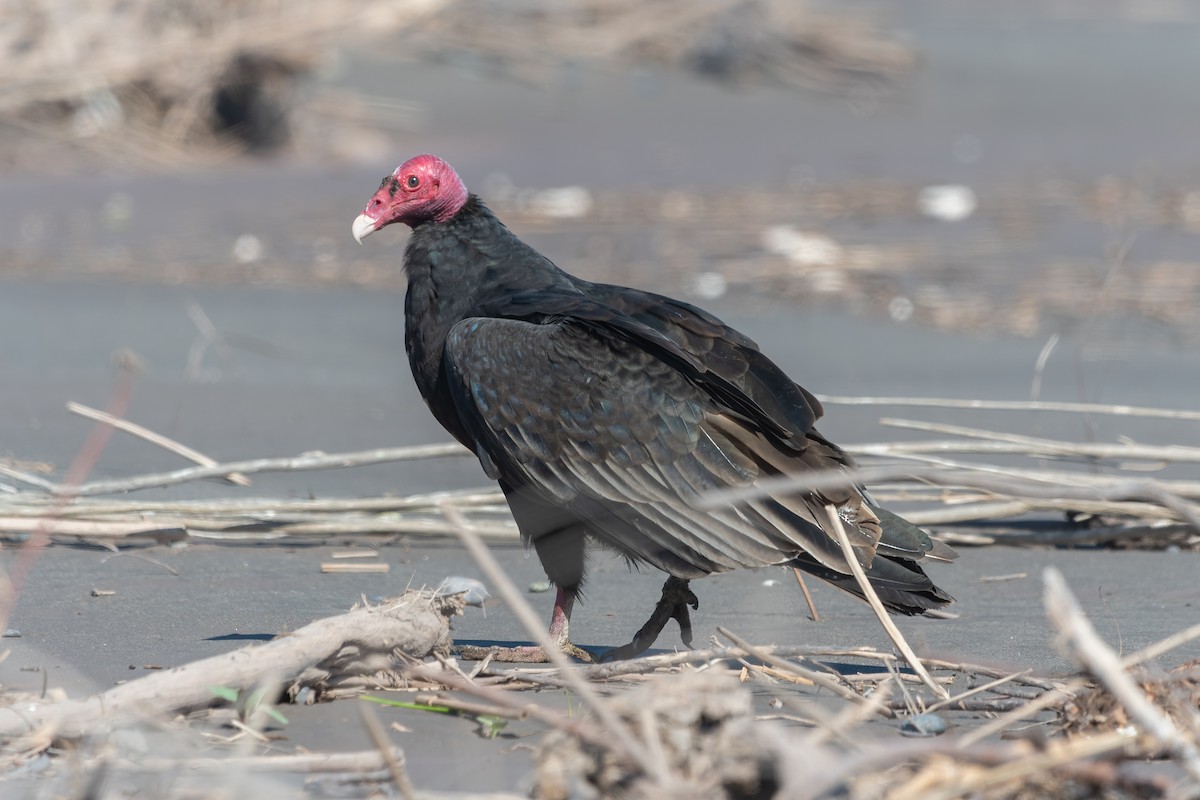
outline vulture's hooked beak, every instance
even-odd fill
[[[377,230],[377,221],[364,213],[355,218],[352,224],[352,234],[355,240],[361,245],[364,238]]]

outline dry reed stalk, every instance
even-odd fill
[[[375,713],[365,702],[359,702],[358,707],[360,718],[367,733],[383,760],[397,790],[404,800],[416,800],[416,793],[407,772],[403,751],[393,748],[387,734]]]
[[[943,700],[949,698],[949,694],[945,688],[934,681],[891,619],[867,577],[846,534],[836,507],[828,503],[824,508],[830,524],[830,531],[840,546],[847,563],[865,598],[877,616],[884,629],[910,666],[934,694]]]
[[[104,538],[164,534],[216,539],[257,540],[358,533],[443,535],[452,532],[435,508],[445,499],[473,509],[475,527],[491,536],[516,538],[502,495],[493,489],[384,498],[312,500],[237,499],[204,501],[135,501],[95,499],[98,495],[222,476],[230,472],[336,468],[406,459],[470,454],[455,444],[337,454],[305,454],[296,458],[251,460],[85,484],[71,491],[91,498],[61,502],[67,487],[1,463],[0,472],[49,493],[15,492],[0,496],[0,532],[25,533],[36,523],[53,535]],[[1128,525],[1004,535],[1005,542],[1062,544],[1147,539],[1188,544],[1187,529],[1167,524],[1176,521],[1200,529],[1200,507],[1190,499],[1200,497],[1200,482],[1150,479],[1044,469],[1023,469],[960,461],[923,453],[1003,449],[1032,457],[1060,456],[1095,457],[1101,453],[1125,459],[1134,455],[1161,460],[1194,456],[1200,449],[1086,445],[967,428],[898,421],[904,424],[984,441],[890,443],[850,447],[853,452],[922,462],[926,467],[868,467],[853,473],[837,472],[806,475],[804,485],[811,489],[844,485],[850,481],[883,484],[891,491],[912,492],[908,499],[944,506],[906,511],[913,523],[929,525],[1010,517],[1036,511],[1068,512],[1159,523],[1159,527]],[[793,484],[788,481],[762,483],[752,491],[771,492]],[[714,504],[738,500],[739,494],[713,496]],[[1131,409],[1139,413],[1166,415],[1165,409]],[[492,513],[504,523],[497,526],[481,521]],[[975,541],[955,532],[953,538],[960,543]],[[979,542],[997,541],[998,536],[985,536]],[[1113,407],[1115,413],[1125,413],[1130,407]],[[150,438],[158,436],[138,426]],[[245,530],[258,524],[263,530]]]
[[[845,699],[861,705],[869,704],[869,700],[852,689],[825,674],[804,668],[799,665],[774,656],[751,645],[725,628],[718,626],[717,632],[745,651],[746,656],[772,665],[780,669],[794,674],[814,684],[825,688]],[[886,716],[892,716],[888,709],[881,707],[878,712]]]
[[[1200,784],[1200,750],[1197,743],[1180,731],[1166,714],[1151,701],[1128,673],[1119,656],[1104,643],[1084,614],[1061,573],[1053,567],[1047,567],[1044,572],[1046,609],[1048,617],[1060,635],[1065,649],[1119,700],[1131,717],[1144,732],[1177,757],[1194,781]]]
[[[268,458],[221,464],[211,467],[195,467],[119,480],[101,481],[80,485],[71,495],[80,497],[133,491],[139,489],[163,487],[203,479],[223,477],[231,472],[246,474],[275,471],[299,471],[341,468],[419,459],[472,455],[457,442],[431,445],[377,449],[353,453],[331,454],[309,454],[285,458]],[[66,488],[56,487],[52,493],[61,494],[68,492]]]
[[[83,417],[104,423],[175,453],[202,466],[212,467],[218,465],[215,460],[193,449],[129,421],[75,402],[68,402],[67,410]],[[223,477],[231,483],[242,486],[249,486],[252,482],[242,474],[231,473]]]
[[[322,563],[319,570],[323,573],[388,573],[390,570],[390,564],[384,563]]]
[[[988,410],[1027,411],[1043,411],[1082,414],[1108,415],[1200,421],[1200,411],[1121,405],[1041,401],[1001,401],[995,400],[910,397],[836,396],[818,394],[817,398],[823,403],[839,405],[902,406]]]
[[[1067,699],[1086,685],[1085,679],[1076,677],[1049,688],[1046,692],[1023,706],[1003,715],[964,735],[961,740],[961,746],[965,747],[978,743],[989,736],[997,734],[1014,724]],[[1166,638],[1122,659],[1122,666],[1128,668],[1159,657],[1187,643],[1200,638],[1200,623]]]
[[[365,773],[385,769],[384,756],[378,749],[364,751],[331,753],[300,753],[280,755],[232,756],[201,756],[177,759],[148,756],[131,762],[117,761],[113,768],[122,771],[143,771],[157,773],[170,773],[181,771],[196,773],[252,772],[257,773]],[[389,748],[399,756],[404,752],[396,748]]]
[[[810,612],[810,617],[813,622],[819,622],[820,618],[811,595],[808,589],[802,573],[798,568],[792,567],[792,573],[800,588]]]
[[[985,440],[996,445],[1012,445],[1020,448],[1019,453],[1039,457],[1073,457],[1163,461],[1193,463],[1200,462],[1200,448],[1175,445],[1157,446],[1128,443],[1113,444],[1068,442],[1038,437],[991,431],[972,427],[885,417],[880,420],[880,424],[885,426]],[[1001,452],[1003,448],[996,448],[991,452]]]
[[[644,772],[664,788],[669,785],[670,777],[667,763],[650,758],[632,733],[595,692],[591,685],[578,674],[566,656],[551,639],[532,608],[491,554],[484,543],[456,508],[445,504],[442,508],[448,522],[455,526],[457,534],[500,597],[506,602],[536,644],[541,647],[549,662],[559,669],[560,674],[611,735],[626,757],[639,764]]]
[[[222,517],[250,520],[266,517],[274,519],[281,515],[296,514],[318,518],[329,513],[362,512],[376,513],[419,509],[436,509],[440,503],[446,502],[478,512],[507,511],[503,495],[498,489],[451,490],[392,497],[304,499],[286,498],[229,498],[213,500],[93,500],[77,500],[61,508],[59,515],[64,517],[145,513]],[[18,495],[9,495],[0,501],[4,513],[11,516],[37,517],[45,515],[47,506],[54,502],[51,497],[25,493]]]

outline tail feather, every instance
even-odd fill
[[[952,561],[958,554],[950,547],[929,537],[924,531],[893,513],[872,505],[872,509],[879,518],[882,528],[882,534],[875,557],[865,571],[868,580],[885,607],[892,612],[909,615],[917,615],[954,602],[954,598],[934,584],[916,561],[922,559]],[[843,590],[865,600],[863,592],[855,577],[831,569],[803,553],[791,562],[793,566],[823,579]]]
[[[879,519],[882,527],[882,534],[879,545],[879,551],[891,555],[918,559],[925,558],[941,561],[953,561],[958,557],[958,553],[948,545],[930,537],[925,531],[892,512],[872,504],[871,508]]]

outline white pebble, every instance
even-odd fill
[[[234,260],[241,264],[255,263],[262,260],[265,250],[262,240],[253,234],[243,234],[237,238],[233,246],[232,253]]]
[[[530,199],[530,211],[541,216],[558,219],[582,218],[591,211],[593,204],[592,194],[585,188],[580,186],[563,187],[547,189],[535,192]]]
[[[711,300],[719,298],[727,292],[727,279],[718,272],[704,272],[695,277],[692,284],[692,290],[695,295],[706,300]]]
[[[842,248],[837,242],[825,235],[800,231],[789,225],[777,225],[766,229],[762,234],[761,241],[763,248],[772,254],[782,256],[798,266],[828,266],[840,262],[842,258]]]
[[[948,184],[928,186],[921,190],[918,196],[918,207],[923,215],[942,221],[955,222],[969,218],[977,209],[977,198],[972,189],[963,185]]]
[[[892,319],[897,322],[907,322],[911,317],[914,310],[914,306],[911,300],[904,296],[896,296],[889,302],[888,309],[889,314]]]
[[[436,595],[443,596],[463,594],[465,603],[472,606],[481,607],[490,595],[483,583],[475,579],[462,576],[449,576],[443,580],[436,591]]]

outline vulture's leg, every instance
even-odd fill
[[[678,622],[682,641],[687,648],[692,648],[692,632],[688,608],[698,609],[698,600],[689,587],[689,581],[672,576],[664,584],[661,597],[650,618],[637,633],[630,643],[613,649],[603,655],[602,661],[612,661],[628,659],[640,655],[652,646],[668,622],[673,618]]]
[[[570,617],[578,590],[558,588],[548,633],[551,640],[562,651],[569,656],[589,663],[595,660],[590,654],[570,642],[569,637],[569,625]],[[509,663],[547,663],[549,660],[541,646],[533,645],[502,647],[492,647],[473,645],[456,645],[455,652],[461,657],[472,660],[481,660],[489,656],[493,661]]]
[[[571,643],[569,636],[570,615],[584,577],[586,532],[582,523],[564,510],[543,505],[502,484],[511,510],[523,534],[532,544],[550,580],[558,589],[548,633],[552,642],[568,656],[587,662],[595,661],[591,655]],[[478,660],[490,655],[494,661],[525,663],[546,663],[548,659],[541,646],[485,647],[463,645],[455,648],[461,657]]]

